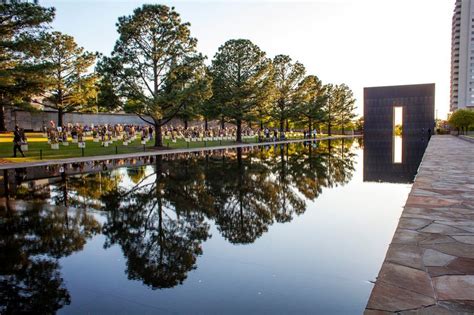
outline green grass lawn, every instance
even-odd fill
[[[27,133],[28,143],[28,152],[25,152],[25,158],[21,157],[13,158],[13,135],[10,133],[0,134],[0,158],[12,162],[23,162],[40,160],[41,154],[43,160],[69,158],[82,156],[82,149],[78,148],[78,144],[73,144],[69,138],[69,146],[59,145],[59,150],[52,150],[45,137],[40,133]],[[93,138],[89,137],[86,140],[86,147],[84,150],[84,156],[112,155],[117,153],[122,154],[127,153],[142,152],[144,149],[140,139],[134,141],[127,146],[123,145],[121,140],[115,142],[107,147],[102,147],[101,143],[93,142]],[[235,144],[235,141],[227,141],[194,142],[192,141],[188,143],[183,140],[177,140],[176,144],[169,140],[164,140],[164,145],[171,149],[186,148],[211,147],[215,146]],[[146,150],[152,150],[154,141],[149,141],[146,146]],[[256,138],[246,139],[243,142],[250,143],[256,143]]]
[[[86,147],[82,153],[82,149],[78,148],[78,144],[73,144],[71,139],[69,139],[69,146],[64,146],[59,143],[59,150],[52,150],[50,144],[47,143],[47,138],[41,133],[27,133],[28,145],[28,150],[25,154],[25,158],[21,157],[13,158],[13,133],[0,134],[0,159],[10,162],[26,162],[42,160],[60,159],[77,157],[86,156],[112,155],[117,154],[143,152],[144,148],[140,139],[134,141],[127,146],[123,145],[121,140],[115,142],[107,147],[103,147],[100,143],[93,142],[92,137],[86,137]],[[164,140],[164,145],[171,149],[215,147],[215,146],[236,144],[234,140],[210,141],[205,143],[200,141],[190,142],[181,139],[174,143],[170,140]],[[145,150],[153,150],[154,141],[149,141],[146,145]],[[244,143],[257,143],[257,138],[243,139]],[[295,134],[289,139],[302,139],[302,134]]]

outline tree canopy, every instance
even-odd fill
[[[156,128],[155,146],[162,146],[162,127],[175,118],[182,120],[186,129],[189,121],[204,119],[206,130],[208,121],[219,119],[223,129],[226,121],[237,126],[236,141],[242,141],[242,128],[259,122],[260,128],[276,127],[281,131],[297,126],[303,126],[310,130],[325,123],[330,134],[333,126],[339,126],[342,131],[348,126],[353,126],[355,100],[352,91],[344,84],[339,85],[325,84],[314,74],[307,75],[304,65],[287,55],[276,55],[272,60],[254,43],[247,39],[230,39],[221,46],[208,66],[204,64],[206,57],[197,51],[197,39],[191,36],[191,23],[183,22],[179,14],[174,8],[163,5],[144,5],[135,9],[131,15],[120,17],[116,25],[119,36],[110,55],[101,57],[78,46],[71,35],[47,31],[48,23],[54,19],[54,9],[42,7],[36,4],[12,2],[11,4],[1,4],[0,56],[0,131],[5,129],[4,106],[35,102],[58,111],[58,125],[63,125],[63,115],[71,111],[94,112],[112,112],[121,110],[136,114],[145,122]]]
[[[96,53],[86,52],[83,47],[78,46],[73,37],[59,32],[51,32],[43,35],[44,48],[42,58],[50,65],[50,69],[46,73],[46,78],[49,84],[34,102],[50,107],[58,111],[58,117],[57,126],[63,126],[63,114],[81,109],[88,103],[90,99],[96,97],[96,88],[95,90],[96,76],[89,71],[95,63],[96,57]]]
[[[271,113],[274,119],[278,121],[280,131],[288,130],[288,121],[296,116],[297,110],[296,106],[298,100],[303,92],[303,88],[302,82],[305,77],[306,71],[304,65],[298,62],[292,62],[292,59],[286,55],[277,55],[273,60],[273,81],[275,85],[276,94],[274,100]],[[287,124],[285,129],[285,123]]]
[[[296,99],[297,99],[297,107],[296,111],[300,116],[300,120],[308,126],[308,131],[311,133],[313,129],[313,122],[322,122],[326,120],[326,114],[324,110],[328,100],[327,89],[317,77],[313,75],[308,76],[300,83],[298,88],[300,92]]]
[[[31,3],[22,3],[16,2],[6,3],[0,4],[0,131],[6,131],[4,108],[8,105],[28,104],[29,98],[43,90],[45,83],[43,74],[48,67],[47,63],[39,58],[42,45],[41,38],[41,33],[47,28],[49,23],[53,20],[55,13],[54,8],[44,8]]]
[[[353,96],[353,93],[347,85],[343,84],[339,85],[335,85],[329,84],[327,87],[327,92],[328,100],[325,107],[326,117],[327,131],[329,135],[331,135],[333,126],[338,124],[341,126],[341,130],[344,131],[344,126],[355,118],[355,100]]]
[[[243,39],[237,39],[235,40],[230,40],[220,47],[212,61],[211,72],[213,80],[213,97],[214,101],[220,104],[222,115],[226,117],[236,124],[237,128],[237,139],[238,143],[242,140],[241,135],[242,122],[245,120],[252,120],[256,114],[255,109],[262,99],[262,95],[270,88],[272,70],[271,63],[264,52],[256,45],[249,40]]]
[[[183,23],[178,13],[172,8],[162,5],[144,5],[134,10],[133,15],[120,17],[117,25],[117,29],[120,36],[110,58],[105,58],[102,63],[101,70],[114,79],[109,82],[114,82],[116,89],[124,99],[132,99],[135,106],[130,109],[148,122],[154,125],[157,129],[156,146],[162,146],[161,126],[167,123],[178,114],[182,112],[187,103],[193,103],[210,97],[210,83],[206,74],[206,69],[203,62],[205,58],[196,50],[197,40],[190,35],[189,23]],[[153,121],[148,121],[144,116],[150,117]]]
[[[453,113],[450,117],[449,120],[449,124],[455,128],[466,131],[469,127],[474,125],[474,111],[466,109],[459,109]]]

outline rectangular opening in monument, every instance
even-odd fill
[[[399,164],[403,162],[403,143],[402,139],[403,133],[403,107],[399,106],[395,106],[393,109],[393,155],[392,153],[393,159],[393,163]]]

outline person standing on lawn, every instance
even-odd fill
[[[153,133],[154,131],[152,127],[153,126],[149,126],[149,140],[152,140],[153,138]]]
[[[13,138],[14,146],[14,157],[17,157],[17,150],[21,153],[24,158],[25,156],[21,148],[22,140],[22,134],[18,126],[15,126],[14,135],[14,140]]]

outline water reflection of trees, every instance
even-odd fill
[[[209,226],[204,219],[204,214],[198,211],[191,211],[190,205],[195,202],[193,192],[188,191],[186,200],[179,199],[181,195],[173,194],[180,182],[180,176],[164,169],[162,156],[158,156],[152,173],[141,178],[130,188],[118,187],[118,191],[110,193],[110,198],[104,196],[105,208],[110,209],[107,222],[104,226],[103,233],[108,237],[105,247],[109,247],[115,244],[120,245],[127,259],[127,274],[130,279],[143,281],[147,285],[153,288],[169,288],[181,283],[185,280],[188,272],[196,267],[196,257],[202,253],[201,243],[207,239]],[[182,187],[185,191],[188,186],[184,182]],[[193,182],[199,181],[196,177]]]
[[[102,173],[96,173],[86,174],[79,176],[68,176],[63,172],[60,178],[55,184],[52,189],[51,201],[56,205],[85,209],[102,209],[103,203],[101,202],[102,196],[110,191],[114,191],[119,184],[122,178],[119,174],[112,172]]]
[[[55,207],[47,207],[42,203],[31,203],[24,209],[13,209],[7,200],[0,208],[0,314],[50,314],[70,303],[71,299],[60,274],[59,259],[82,249],[88,238],[100,231],[100,225],[95,219],[84,211],[69,211]]]
[[[203,154],[189,154],[157,157],[154,166],[127,170],[128,184],[114,186],[101,196],[104,210],[108,210],[108,219],[103,231],[108,238],[106,248],[116,244],[121,247],[127,260],[127,273],[130,279],[140,280],[153,288],[169,288],[181,283],[186,279],[188,272],[196,267],[197,257],[202,254],[201,244],[209,237],[209,220],[214,221],[220,234],[232,244],[250,244],[261,236],[276,222],[289,222],[296,216],[306,212],[306,199],[315,200],[321,193],[323,188],[343,185],[349,181],[354,170],[354,155],[351,151],[351,141],[328,143],[313,143],[252,149],[241,149]]]
[[[250,244],[267,232],[274,223],[289,222],[306,211],[306,200],[317,200],[324,189],[346,184],[351,179],[354,169],[354,156],[351,139],[327,142],[315,142],[221,151],[152,157],[150,165],[138,167],[71,176],[62,175],[54,180],[51,189],[43,190],[50,194],[48,201],[55,205],[63,205],[80,209],[94,209],[106,211],[107,219],[102,231],[106,238],[105,247],[120,246],[126,258],[126,273],[130,279],[138,280],[155,289],[170,288],[183,283],[189,271],[196,268],[198,256],[202,254],[202,245],[209,237],[209,221],[214,222],[220,234],[232,244]],[[52,239],[60,239],[56,251],[54,244],[47,243],[44,235],[39,236],[49,258],[42,257],[36,264],[44,263],[42,270],[50,273],[36,282],[46,281],[45,287],[54,285],[59,299],[56,304],[68,304],[69,298],[58,272],[57,259],[83,247],[83,242],[92,232],[86,233],[85,227],[69,237],[54,228],[49,233],[57,233]],[[50,219],[43,218],[34,226],[52,226],[50,220],[57,220],[56,214],[50,213]],[[20,267],[25,276],[38,277],[36,269]],[[91,226],[83,222],[69,219],[70,226]],[[27,266],[33,266],[37,258],[27,258]],[[17,214],[13,219],[20,220],[31,214]],[[26,196],[34,190],[19,190]],[[13,281],[26,281],[19,278]],[[21,256],[15,258],[21,261]]]
[[[232,243],[244,244],[253,242],[265,232],[272,223],[277,204],[273,183],[270,178],[270,170],[267,165],[253,158],[251,152],[244,159],[242,149],[240,148],[228,155],[222,154],[222,161],[213,161],[206,169],[207,186],[215,201],[213,214],[211,218],[215,220],[217,227],[224,237]]]

